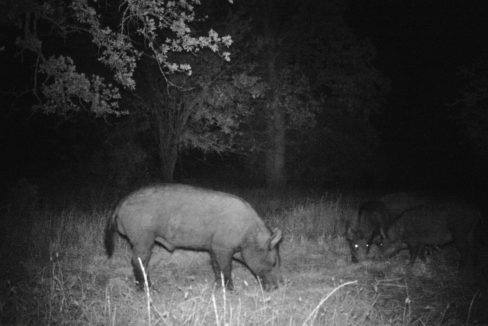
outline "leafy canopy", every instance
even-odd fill
[[[96,1],[80,0],[63,1],[51,0],[9,0],[0,5],[1,11],[7,13],[0,22],[6,26],[14,26],[15,41],[12,46],[1,44],[3,54],[16,52],[21,54],[23,62],[32,65],[32,75],[27,92],[17,92],[24,94],[32,94],[37,100],[36,108],[40,109],[47,113],[65,114],[85,108],[99,115],[124,113],[119,106],[122,90],[133,91],[137,85],[133,74],[142,56],[155,61],[160,73],[167,81],[166,75],[181,71],[191,76],[193,70],[189,63],[175,61],[173,54],[183,53],[196,53],[206,48],[218,54],[225,60],[230,61],[230,53],[222,50],[232,44],[231,36],[221,36],[211,28],[205,36],[195,36],[191,26],[194,22],[204,20],[197,16],[196,9],[201,4],[199,0],[182,0],[174,1],[152,0],[123,0],[118,2],[116,7],[108,8],[109,4]],[[94,44],[93,51],[97,59],[111,73],[105,76],[100,73],[88,73],[80,71],[76,61],[65,48],[79,49],[79,43],[70,48],[70,42],[75,39]]]

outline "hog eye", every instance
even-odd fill
[[[358,249],[359,247],[359,245],[358,244],[354,244],[354,248]]]

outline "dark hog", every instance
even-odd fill
[[[169,184],[143,188],[131,194],[119,203],[107,224],[105,236],[105,245],[109,258],[114,252],[114,236],[117,231],[128,239],[132,247],[132,264],[136,282],[142,289],[144,284],[143,273],[138,262],[139,257],[142,261],[146,272],[152,248],[156,242],[162,245],[171,252],[177,248],[208,251],[217,284],[221,284],[221,272],[228,289],[233,289],[231,274],[231,263],[234,254],[240,252],[243,261],[262,284],[265,290],[275,289],[281,281],[279,246],[282,236],[281,231],[276,229],[271,233],[250,204],[238,197],[226,193],[208,190],[186,185]]]
[[[388,212],[394,219],[400,216],[404,211],[417,207],[430,204],[432,200],[429,196],[424,196],[420,194],[416,193],[398,192],[400,193],[393,193],[382,196],[379,201],[383,202]]]
[[[367,259],[372,257],[370,253],[372,246],[376,245],[379,249],[382,247],[385,236],[385,230],[389,228],[396,219],[406,210],[423,205],[429,202],[428,198],[415,193],[400,192],[384,195],[378,200],[369,201],[362,204],[355,219],[349,222],[346,226],[346,238],[350,248],[352,262],[356,262]]]
[[[393,217],[387,209],[386,205],[381,201],[369,201],[362,204],[359,209],[356,218],[348,223],[346,226],[346,239],[348,242],[350,249],[352,262],[358,263],[357,262],[367,259],[372,245],[381,246],[386,231],[392,223]]]
[[[457,248],[460,254],[460,267],[465,267],[475,265],[477,257],[476,243],[474,237],[475,228],[479,221],[481,216],[479,210],[467,204],[451,201],[453,202],[440,202],[413,208],[408,210],[401,214],[397,221],[387,230],[386,235],[381,252],[384,257],[388,258],[393,256],[400,251],[404,249],[408,249],[410,254],[410,264],[414,263],[418,256],[425,261],[425,253],[428,248],[435,248],[453,242]]]

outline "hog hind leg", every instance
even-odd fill
[[[215,279],[218,286],[220,286],[222,281],[221,276],[222,272],[224,279],[224,283],[228,290],[233,290],[234,288],[233,283],[231,275],[231,267],[233,252],[228,250],[216,249],[212,249],[210,252],[211,258],[211,262],[213,270],[215,275]]]
[[[133,244],[131,262],[137,287],[141,290],[145,289],[144,288],[144,275],[139,262],[139,257],[142,262],[145,271],[148,284],[150,288],[151,284],[148,271],[148,265],[150,258],[151,254],[151,250],[154,244],[154,239],[144,239]]]

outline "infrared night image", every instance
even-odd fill
[[[481,1],[353,0],[21,0],[0,0],[0,235],[0,325],[18,325],[488,325],[488,41],[488,5]]]

